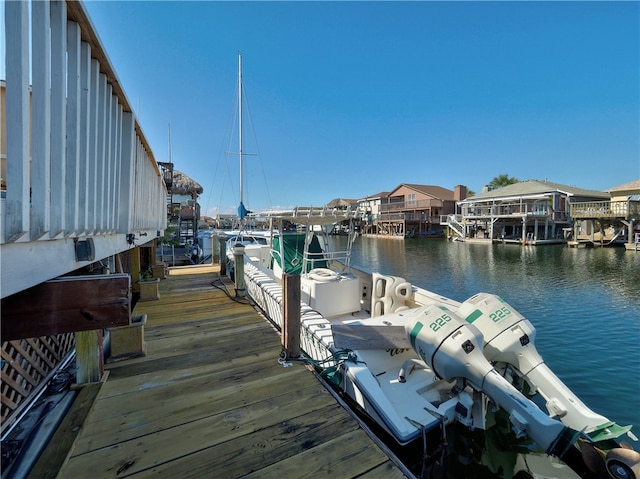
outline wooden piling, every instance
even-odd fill
[[[218,237],[219,244],[220,266],[220,275],[226,275],[226,263],[227,259],[226,254],[226,242],[227,238],[225,233],[220,233]]]
[[[235,283],[236,297],[241,298],[245,296],[246,289],[244,275],[244,247],[242,244],[238,244],[233,247],[234,261],[234,277]]]
[[[219,259],[218,250],[218,244],[217,235],[214,231],[211,236],[211,247],[212,253],[211,264],[213,265],[218,264]]]
[[[283,273],[283,330],[282,338],[283,346],[287,352],[289,357],[299,357],[301,353],[300,344],[300,334],[301,326],[300,322],[301,318],[300,314],[301,310],[300,305],[301,298],[300,279],[300,275]]]

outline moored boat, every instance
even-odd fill
[[[364,271],[350,264],[350,250],[356,235],[350,225],[346,251],[330,251],[328,234],[338,222],[350,223],[355,218],[355,211],[308,207],[272,215],[271,243],[244,246],[243,268],[246,292],[258,308],[278,327],[283,327],[283,274],[300,274],[301,346],[308,361],[312,363],[365,413],[401,445],[416,441],[427,432],[455,422],[470,428],[485,429],[491,410],[502,409],[508,413],[512,429],[519,436],[530,438],[548,454],[559,457],[582,477],[595,477],[604,469],[612,477],[639,477],[640,455],[619,441],[625,436],[635,439],[630,426],[622,427],[589,409],[546,365],[535,348],[535,329],[530,322],[496,295],[480,292],[462,303],[412,285],[402,278]],[[285,231],[285,223],[297,225],[294,233]],[[530,399],[537,394],[545,407],[540,407]]]
[[[353,222],[357,213],[353,209],[300,207],[287,211],[260,214],[270,222],[270,233],[253,234],[242,228],[228,239],[225,253],[229,262],[228,273],[236,278],[236,291],[249,296],[257,308],[278,328],[284,328],[284,303],[283,278],[292,275],[300,276],[300,344],[304,358],[357,407],[400,445],[407,445],[425,437],[428,432],[456,423],[471,429],[487,429],[493,411],[505,411],[515,436],[529,438],[546,454],[556,456],[582,477],[640,478],[640,455],[620,439],[625,435],[637,441],[629,426],[622,427],[590,409],[548,368],[535,348],[535,329],[530,322],[495,294],[479,293],[461,303],[415,286],[399,277],[365,271],[351,264],[351,248],[356,237]],[[328,235],[338,223],[347,235],[347,248],[342,251],[332,251]],[[242,118],[240,113],[240,202],[237,215],[242,222],[249,214],[242,200]],[[241,57],[239,63],[239,88],[242,92]],[[541,398],[542,408],[531,399],[536,395]],[[285,350],[281,361],[289,360]]]

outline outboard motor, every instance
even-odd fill
[[[458,314],[481,332],[484,338],[484,357],[493,363],[500,362],[510,364],[518,370],[534,392],[538,391],[545,400],[547,409],[552,417],[557,416],[562,423],[575,430],[587,432],[596,441],[615,438],[629,431],[631,426],[621,427],[587,407],[547,366],[535,347],[535,328],[530,322],[498,296],[486,293],[479,293],[464,302],[458,310]]]
[[[586,467],[578,449],[572,445],[577,441],[578,434],[560,422],[551,418],[521,393],[496,371],[483,354],[483,336],[475,326],[466,323],[455,313],[442,306],[432,305],[420,310],[418,314],[408,315],[405,330],[414,349],[439,377],[446,380],[465,379],[475,389],[483,392],[496,403],[509,413],[512,425],[516,433],[521,436],[527,435],[548,453],[561,459],[582,477],[590,477],[591,473]]]

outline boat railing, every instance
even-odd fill
[[[315,264],[325,264],[332,261],[337,261],[344,265],[344,269],[350,268],[351,250],[343,250],[341,251],[325,251],[317,253],[313,253],[305,251],[303,255],[303,259],[306,265],[310,265],[309,269],[313,269]]]
[[[287,220],[296,224],[309,226],[312,225],[325,225],[337,223],[350,220],[358,216],[358,210],[351,208],[338,208],[306,206],[301,206],[288,211],[281,211],[265,216]]]

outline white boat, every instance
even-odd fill
[[[460,302],[411,285],[402,278],[363,271],[350,264],[351,246],[355,238],[353,226],[354,211],[308,207],[272,215],[273,230],[270,244],[249,244],[240,250],[246,294],[274,325],[283,328],[283,274],[299,274],[301,287],[301,348],[306,358],[401,445],[414,441],[429,431],[456,421],[470,428],[486,428],[487,411],[500,408],[508,412],[513,431],[532,440],[548,454],[557,456],[584,478],[593,468],[608,468],[608,473],[615,478],[640,477],[640,454],[615,442],[625,434],[637,440],[628,426],[622,427],[591,410],[547,367],[535,348],[535,327],[512,307],[493,294],[481,293]],[[330,251],[328,233],[335,224],[344,221],[350,223],[348,245],[346,251]],[[546,408],[539,407],[530,399],[533,394],[541,395]],[[297,225],[296,232],[284,232],[285,221]]]
[[[301,207],[266,215],[270,221],[270,232],[257,234],[243,230],[231,233],[227,243],[228,273],[236,278],[236,292],[244,292],[276,327],[283,328],[283,275],[300,275],[301,348],[305,358],[367,415],[376,422],[400,445],[408,444],[455,421],[469,428],[486,428],[488,411],[501,408],[508,413],[513,431],[520,437],[528,437],[548,454],[558,457],[581,476],[592,477],[606,470],[611,477],[640,479],[640,454],[626,447],[619,447],[615,440],[625,434],[634,439],[630,426],[622,427],[589,409],[545,364],[535,348],[535,327],[512,307],[493,294],[481,293],[460,302],[417,287],[398,277],[364,271],[351,265],[351,248],[356,237],[353,224],[357,212],[350,209]],[[241,221],[249,214],[243,203],[242,92],[242,63],[239,55],[239,117],[240,199],[238,214]],[[331,251],[328,235],[338,223],[348,224],[347,248],[342,251]],[[529,397],[535,394],[542,396],[546,411],[541,409]]]

